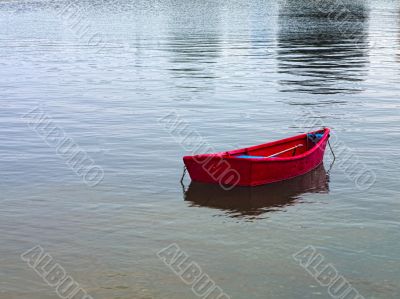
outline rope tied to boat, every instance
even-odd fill
[[[180,181],[181,186],[182,186],[184,197],[185,199],[186,193],[186,187],[183,182],[184,178],[186,174],[187,170],[186,166],[184,165],[183,169],[183,173],[181,178]]]
[[[183,173],[181,179],[180,178],[180,183],[183,184],[183,181],[186,174],[187,169],[185,165],[183,168]]]
[[[330,173],[335,162],[336,158],[336,157],[333,150],[332,146],[331,146],[329,138],[330,138],[330,136],[329,134],[328,141],[328,145],[333,156],[333,159],[331,163],[330,164],[328,171],[326,173],[328,181],[329,181]]]
[[[336,157],[333,150],[332,146],[331,146],[329,138],[328,139],[328,144],[331,152],[333,156],[333,163],[336,159]]]

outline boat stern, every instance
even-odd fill
[[[219,154],[208,154],[204,155],[186,156],[182,158],[192,180],[200,182],[219,184],[223,186],[248,186],[250,183],[250,178],[251,170],[250,164],[244,162],[238,159],[232,159],[226,156]]]

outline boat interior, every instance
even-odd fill
[[[281,158],[285,158],[297,156],[302,154],[311,149],[319,142],[326,132],[326,129],[321,130],[301,135],[291,138],[281,140],[251,147],[233,151],[227,153],[231,156],[238,158],[249,159],[249,158],[253,159],[274,158],[278,157]]]

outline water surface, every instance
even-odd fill
[[[395,1],[340,1],[340,6],[328,1],[326,6],[316,7],[308,1],[181,1],[177,0],[141,1],[1,1],[0,6],[0,276],[0,298],[38,299],[57,298],[54,289],[44,284],[39,276],[20,259],[21,253],[39,243],[94,298],[197,298],[187,286],[159,260],[155,253],[172,243],[178,244],[232,298],[329,298],[327,291],[293,260],[292,254],[311,244],[366,298],[399,298],[399,188],[398,184],[400,121],[399,113],[400,75],[400,5]],[[198,186],[185,179],[186,194],[179,183],[183,166],[181,157],[191,153],[159,120],[172,112],[176,113],[189,130],[198,133],[215,151],[230,150],[290,136],[323,125],[331,127],[336,141],[337,160],[330,170],[331,154],[327,151],[324,168],[297,182],[281,186],[239,190],[227,195],[210,186]],[[24,116],[36,107],[40,108],[104,170],[104,179],[96,187],[89,187],[39,135],[29,127]],[[345,156],[350,150],[354,159],[376,174],[376,182],[367,190],[360,190],[343,168]],[[81,20],[77,26],[70,14],[72,9]]]

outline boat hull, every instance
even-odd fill
[[[329,129],[326,128],[322,130],[300,135],[285,139],[252,147],[228,152],[190,156],[185,156],[183,160],[192,180],[198,182],[219,184],[225,186],[254,186],[272,183],[290,179],[304,174],[314,169],[322,163],[326,147],[329,137]],[[317,132],[322,132],[322,138],[310,149],[305,149],[304,152],[295,156],[263,158],[252,158],[246,159],[238,158],[240,154],[249,152],[257,154],[258,153],[287,148],[299,142],[303,142],[308,135]]]

